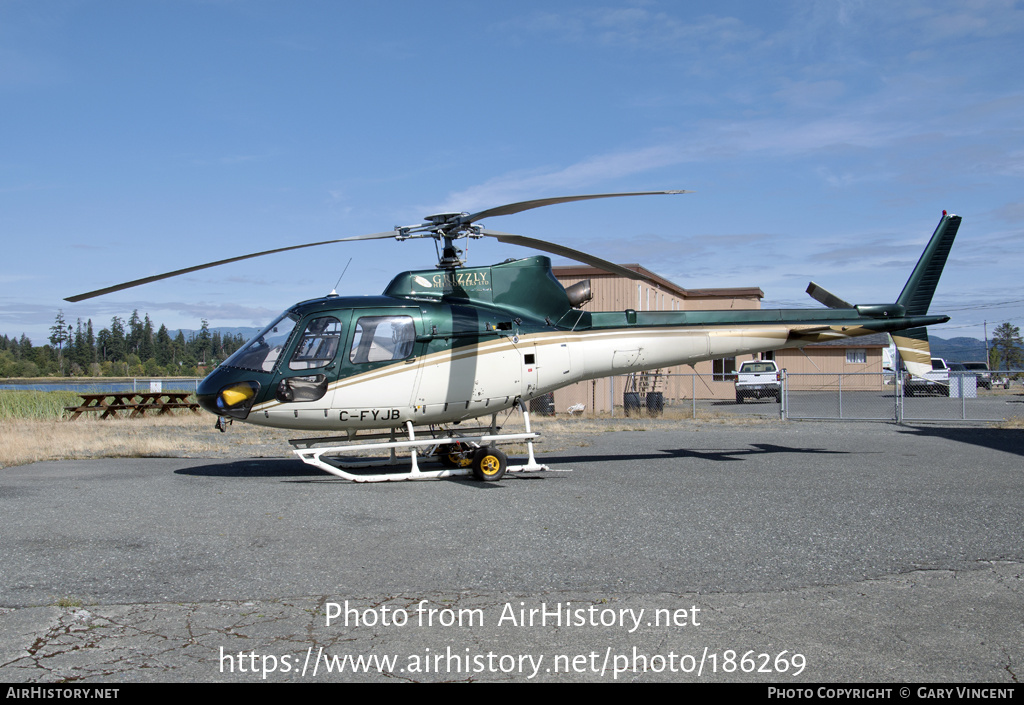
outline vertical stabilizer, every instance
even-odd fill
[[[927,314],[935,291],[962,219],[955,215],[947,215],[945,211],[925,250],[896,302],[905,307],[907,316],[922,316]],[[927,329],[922,327],[901,331],[891,336],[909,373],[920,378],[932,370],[930,348]]]
[[[907,316],[919,316],[927,314],[934,293],[962,219],[955,215],[948,215],[944,212],[943,216],[925,250],[896,302],[905,307]]]

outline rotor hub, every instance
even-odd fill
[[[425,220],[437,226],[448,226],[461,224],[463,217],[470,215],[465,212],[447,212],[427,216]]]

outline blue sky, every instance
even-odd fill
[[[0,0],[0,332],[44,342],[59,308],[70,321],[92,318],[97,329],[135,309],[170,327],[259,326],[294,302],[330,292],[350,257],[340,294],[379,294],[397,271],[434,265],[431,243],[379,241],[328,246],[235,264],[71,305],[63,297],[151,274],[264,249],[382,231],[442,210],[472,211],[519,200],[571,194],[684,188],[696,193],[561,205],[484,222],[491,229],[548,239],[619,262],[637,262],[685,287],[760,286],[766,307],[818,306],[803,291],[811,278],[854,304],[894,301],[944,208],[965,218],[931,310],[954,316],[935,336],[982,335],[982,321],[1024,323],[1024,4],[998,1],[856,2],[364,2]],[[469,263],[479,265],[531,253],[521,248],[473,240]]]

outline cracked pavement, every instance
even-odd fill
[[[724,428],[680,423],[676,429],[593,434],[589,446],[545,455],[553,468],[574,470],[480,484],[464,480],[356,485],[326,477],[291,459],[119,459],[55,462],[0,470],[0,681],[30,683],[328,681],[505,681],[964,682],[1017,683],[1024,666],[1024,484],[1022,431],[982,428],[802,423]]]

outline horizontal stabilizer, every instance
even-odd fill
[[[824,305],[829,308],[837,309],[841,308],[846,309],[853,308],[853,306],[844,300],[836,296],[819,285],[812,281],[810,282],[806,291],[813,298]]]

